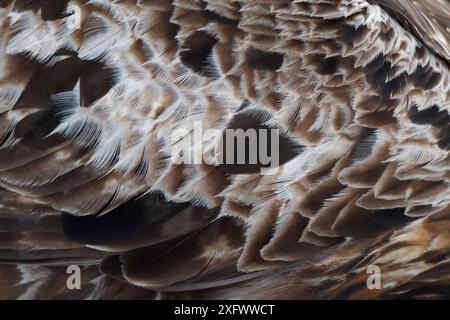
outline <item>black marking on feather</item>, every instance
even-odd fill
[[[66,9],[69,0],[16,0],[14,4],[14,11],[19,11],[32,10],[37,12],[39,9],[41,12],[41,16],[44,21],[48,21],[52,20],[61,19],[65,17]],[[12,1],[2,1],[2,6],[4,2],[5,4]]]
[[[33,74],[31,78],[26,85],[20,97],[14,106],[14,108],[35,108],[46,109],[52,105],[51,100],[50,94],[48,88],[50,68],[44,66],[40,66]]]
[[[4,133],[0,138],[0,147],[4,144],[5,144],[8,139],[10,138],[14,131],[14,127],[15,127],[13,122],[10,122],[8,125],[8,127]]]
[[[415,57],[419,59],[420,60],[424,58],[426,53],[426,50],[424,46],[420,44],[421,45],[417,45],[415,51]]]
[[[49,110],[42,110],[31,114],[22,119],[16,126],[14,132],[15,138],[22,139],[21,143],[32,150],[44,150],[62,143],[65,141],[60,135],[49,135],[57,125],[58,121],[53,110]]]
[[[60,19],[65,17],[66,8],[69,1],[70,0],[41,0],[41,14],[42,18],[44,21]]]
[[[426,89],[424,90],[429,90],[437,86],[440,82],[442,78],[442,76],[441,74],[437,72],[433,72],[430,77],[428,81],[426,83],[424,88]]]
[[[82,60],[75,56],[63,60],[57,63],[48,70],[47,86],[47,90],[52,94],[73,90],[79,79],[80,83],[80,94],[82,105],[83,107],[87,107],[97,100],[106,95],[111,88],[115,83],[114,74],[114,70],[100,62],[94,61]]]
[[[382,97],[390,98],[392,94],[397,94],[401,92],[405,87],[407,84],[408,74],[405,72],[393,79],[389,81],[382,86],[381,93]]]
[[[120,255],[112,255],[114,256],[110,256],[103,259],[99,267],[100,272],[112,278],[123,281],[126,281],[122,273],[122,263],[120,260]]]
[[[381,32],[380,35],[380,39],[381,39],[386,42],[388,42],[392,40],[395,36],[395,32],[393,28],[391,28],[386,32]]]
[[[435,126],[444,123],[448,122],[449,118],[447,111],[439,109],[439,106],[435,105],[423,110],[419,110],[417,105],[413,105],[412,107],[408,109],[408,113],[407,114],[409,119],[414,123],[421,125],[427,125],[427,124]]]
[[[80,76],[80,94],[81,98],[82,106],[87,107],[97,100],[106,95],[113,85],[115,84],[112,70],[107,68],[106,66],[98,62],[90,61],[85,64],[84,69]]]
[[[0,7],[3,8],[4,8],[8,6],[12,3],[13,0],[1,0],[0,3]]]
[[[448,137],[446,137],[439,139],[438,144],[439,148],[443,150],[450,150],[450,136]]]
[[[336,73],[338,69],[338,64],[339,60],[338,57],[331,57],[327,58],[325,55],[321,54],[314,54],[316,55],[312,55],[312,59],[311,63],[316,67],[316,70],[319,74],[324,75],[332,75]]]
[[[170,218],[182,210],[189,206],[189,203],[178,203],[167,201],[162,193],[158,192],[154,192],[133,199],[108,212],[101,215],[89,216],[76,216],[65,213],[62,214],[62,221],[64,233],[72,241],[95,245],[104,245],[128,240],[133,237],[138,236],[144,231]]]
[[[256,141],[253,149],[250,145],[251,141],[250,137],[245,138],[244,146],[240,145],[238,139],[234,137],[234,144],[227,140],[226,134],[224,131],[222,138],[224,148],[223,153],[223,159],[225,163],[222,167],[226,173],[238,174],[243,173],[253,173],[258,172],[263,168],[270,167],[271,164],[265,164],[261,161],[260,154],[261,151],[269,157],[273,157],[273,152],[279,152],[279,164],[280,166],[287,162],[302,152],[303,147],[299,145],[282,132],[284,131],[279,128],[279,149],[272,148],[271,142],[271,138],[274,133],[270,130],[278,128],[270,127],[264,123],[270,119],[270,114],[263,112],[256,113],[253,109],[244,109],[233,117],[225,129],[237,130],[241,129],[245,132],[250,132],[247,130],[255,130]],[[260,137],[259,133],[263,130],[266,130],[267,136],[266,145],[263,150],[260,150]],[[239,152],[245,152],[245,159],[242,164],[238,164],[238,158]],[[226,163],[227,156],[227,152],[231,152],[234,156],[233,163]],[[252,163],[250,153],[251,150],[255,151],[256,163]],[[235,149],[230,149],[232,145]]]
[[[208,3],[204,0],[200,0],[200,4],[203,9],[201,12],[201,15],[206,18],[210,22],[216,22],[222,24],[232,24],[237,26],[238,25],[238,21],[229,18],[222,15],[217,12],[214,11],[207,8]]]
[[[246,60],[249,65],[253,68],[258,70],[275,71],[279,69],[282,64],[284,59],[283,55],[275,52],[270,52],[264,51],[251,47],[246,52]]]
[[[14,133],[15,137],[19,139],[21,138],[25,138],[30,135],[38,135],[42,136],[52,131],[57,125],[56,120],[53,113],[47,110],[41,110],[28,115],[21,120],[16,126]],[[38,134],[40,130],[43,134]]]
[[[15,0],[14,5],[14,11],[20,12],[21,11],[29,10],[33,10],[37,11],[39,7],[40,1],[38,0]]]
[[[431,89],[436,81],[437,76],[431,67],[432,66],[426,65],[428,66],[418,66],[414,73],[412,75],[413,80],[416,87],[426,90]]]
[[[380,54],[365,67],[365,69],[367,76],[367,81],[376,88],[385,99],[389,99],[392,94],[398,94],[406,87],[408,79],[408,74],[404,72],[398,75],[394,78],[388,81],[387,80],[395,75],[398,70],[396,66],[392,66],[391,62],[386,60],[386,56]]]
[[[438,147],[442,149],[443,150],[450,150],[450,127],[448,126],[445,127],[440,129],[439,133],[438,134]]]
[[[365,67],[365,72],[366,70],[367,74],[373,74],[379,70],[385,65],[385,61],[386,57],[382,54],[380,54]]]
[[[208,58],[211,54],[214,46],[218,41],[216,38],[206,32],[202,31],[197,31],[194,33],[185,40],[181,47],[180,54],[180,58],[182,63],[196,72],[204,75],[208,75]]]
[[[397,225],[401,225],[415,220],[417,219],[405,215],[405,208],[397,208],[371,211],[371,213],[377,221],[381,227],[385,227],[389,228]]]
[[[53,107],[51,94],[72,90],[79,79],[80,81],[80,91],[82,106],[88,106],[105,95],[115,83],[114,80],[114,70],[97,61],[87,61],[81,60],[76,57],[72,57],[56,63],[53,67],[39,67],[27,84],[20,97],[13,108],[29,108],[31,107],[45,109]]]
[[[355,163],[363,160],[369,157],[373,153],[373,149],[376,144],[377,140],[377,131],[375,130],[366,130],[365,135],[362,139],[360,139],[357,145],[353,151],[350,163]]]
[[[76,57],[71,57],[58,62],[50,69],[49,74],[48,84],[48,88],[51,94],[54,94],[66,91],[70,91],[73,90],[78,80],[83,69],[86,65],[84,61],[79,59]]]
[[[347,43],[354,43],[362,40],[365,35],[368,31],[369,30],[366,26],[362,25],[361,25],[357,27],[348,25],[344,25],[341,29],[341,33],[340,37],[342,42]]]
[[[366,237],[379,234],[387,229],[396,228],[394,227],[403,225],[416,219],[405,215],[405,208],[398,208],[366,211],[350,220],[345,222],[341,222],[333,226],[333,229],[337,234],[342,235],[356,237]]]

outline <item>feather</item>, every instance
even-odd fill
[[[368,298],[445,296],[448,242],[448,209],[450,205],[448,178],[450,83],[448,41],[449,2],[372,0],[344,1],[314,0],[178,0],[170,1],[127,0],[13,1],[1,4],[0,15],[0,99],[0,271],[12,278],[6,281],[11,293],[0,283],[0,297],[30,298],[113,298],[134,297],[157,298]],[[83,264],[83,290],[66,293],[63,267],[76,263]],[[384,287],[379,290],[366,290],[367,269],[372,263],[382,267]],[[78,19],[75,29],[70,19]]]

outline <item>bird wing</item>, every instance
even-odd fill
[[[0,184],[2,195],[2,220],[9,222],[0,259],[5,263],[23,262],[41,265],[100,264],[100,270],[112,278],[149,289],[161,291],[186,291],[231,286],[245,281],[257,285],[261,278],[270,281],[279,269],[303,275],[297,281],[314,297],[326,278],[337,282],[350,265],[364,262],[364,256],[380,239],[389,244],[391,234],[416,220],[426,224],[425,215],[446,214],[449,203],[447,176],[449,140],[448,133],[450,75],[447,65],[384,10],[365,1],[292,0],[202,1],[191,0],[157,1],[70,1],[71,15],[49,1],[7,1],[0,10],[2,28],[0,52],[0,113]],[[169,139],[174,131],[188,137],[200,121],[206,129],[278,129],[280,133],[280,166],[274,175],[260,174],[261,164],[180,163],[172,160],[172,149],[182,146],[180,140]],[[47,237],[32,229],[34,220],[43,229],[53,231],[49,216],[59,228]],[[320,277],[307,277],[312,271]]]

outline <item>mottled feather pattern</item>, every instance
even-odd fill
[[[48,299],[72,297],[63,288],[64,266],[77,263],[86,267],[86,289],[71,298],[351,298],[448,297],[447,257],[450,196],[448,179],[450,142],[449,119],[450,106],[449,37],[450,5],[447,1],[333,0],[69,0],[62,5],[50,0],[20,1],[0,2],[0,229],[0,268],[17,281],[0,285],[0,298]],[[279,128],[282,134],[282,161],[275,175],[264,175],[254,168],[211,164],[176,164],[169,158],[176,143],[169,138],[177,129],[191,132],[200,120],[205,129],[252,128]],[[372,264],[380,265],[387,285],[382,290],[368,291],[366,267]],[[73,18],[79,18],[79,28],[70,27]],[[71,5],[80,11],[70,14]],[[441,290],[432,291],[436,282]]]

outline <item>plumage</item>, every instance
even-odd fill
[[[450,203],[449,180],[450,44],[450,3],[445,0],[401,1],[387,0],[67,0],[0,1],[0,265],[0,269],[10,280],[0,283],[0,298],[44,299],[65,298],[233,298],[237,299],[290,298],[449,298],[448,266]],[[265,129],[279,132],[279,164],[267,174],[265,163],[220,163],[214,153],[212,163],[174,161],[173,150],[181,150],[202,158],[216,141],[214,135],[206,135],[199,145],[184,145],[184,139],[195,133],[200,122],[204,130],[215,130],[225,143],[227,130]],[[83,266],[84,279],[81,292],[65,290],[66,267],[73,264]],[[366,287],[367,268],[373,265],[381,267],[383,287],[373,291]],[[259,138],[255,146],[248,142],[241,151],[273,148],[272,140]],[[225,149],[222,155],[230,154],[237,149]]]

